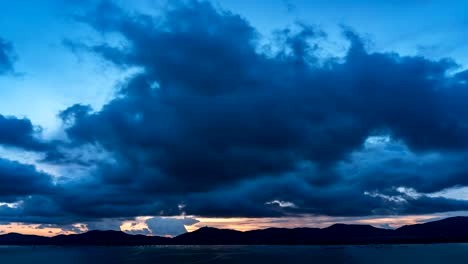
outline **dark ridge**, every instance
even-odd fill
[[[158,245],[171,243],[169,238],[155,236],[132,235],[119,231],[100,231],[94,230],[82,234],[66,235],[61,235],[50,238],[54,245],[122,245]]]
[[[410,225],[403,226],[395,230],[395,233],[399,236],[410,242],[417,243],[426,243],[426,241],[437,241],[442,243],[447,242],[468,242],[468,217],[453,217],[437,221],[430,222],[422,224]]]
[[[239,231],[227,229],[220,229],[209,227],[203,227],[198,230],[180,235],[172,239],[171,243],[178,244],[189,244],[206,245],[229,244],[245,244],[244,233]]]
[[[336,224],[326,228],[297,228],[293,229],[279,228],[271,228],[244,232],[233,230],[204,227],[192,232],[183,234],[173,238],[160,237],[156,236],[132,235],[118,231],[90,231],[82,234],[66,235],[60,235],[53,237],[45,237],[12,233],[0,235],[0,245],[98,245],[103,246],[166,245],[333,245],[356,244],[396,244],[419,243],[468,243],[468,217],[455,217],[426,223],[404,226],[395,230],[378,228],[368,225],[354,225]]]
[[[7,233],[9,234],[1,235],[0,238],[0,245],[38,245],[47,244],[50,240],[50,238],[33,235],[26,235],[15,233]]]

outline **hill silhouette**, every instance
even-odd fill
[[[335,224],[326,228],[296,228],[292,229],[280,228],[272,228],[242,232],[234,230],[206,227],[171,238],[155,236],[132,235],[119,231],[90,231],[82,234],[66,235],[60,235],[53,237],[45,237],[12,233],[0,235],[0,245],[100,245],[111,246],[134,245],[329,245],[352,244],[393,244],[416,243],[468,243],[468,217],[454,217],[422,224],[404,226],[394,230],[378,228],[368,225],[357,225]]]

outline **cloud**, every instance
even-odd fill
[[[7,203],[19,202],[19,198],[32,195],[46,195],[51,194],[53,187],[52,180],[50,176],[44,173],[37,171],[34,166],[21,164],[21,163],[0,158],[0,202]],[[0,206],[7,210],[8,208],[4,206]]]
[[[20,148],[28,150],[39,151],[44,151],[49,150],[53,147],[45,141],[41,139],[40,133],[41,131],[40,127],[35,127],[29,119],[25,118],[20,119],[13,116],[4,116],[0,114],[0,144],[3,145]]]
[[[468,150],[467,75],[450,59],[434,61],[419,57],[367,51],[364,40],[356,33],[345,28],[343,34],[350,47],[343,58],[322,58],[319,44],[327,39],[320,29],[304,25],[278,31],[277,39],[265,46],[261,35],[242,17],[200,1],[186,1],[169,5],[156,16],[130,14],[109,2],[104,2],[92,12],[78,18],[103,34],[116,34],[126,40],[120,44],[104,42],[89,46],[77,45],[120,67],[136,69],[136,73],[118,86],[116,96],[99,110],[78,103],[59,113],[69,141],[60,145],[45,161],[62,165],[79,164],[84,170],[77,177],[66,175],[57,179],[53,195],[38,195],[23,199],[18,208],[5,208],[9,220],[21,214],[24,221],[66,224],[91,222],[106,218],[132,219],[136,216],[157,216],[147,221],[148,228],[144,232],[174,234],[185,231],[186,222],[159,217],[185,215],[224,217],[281,217],[307,214],[338,216],[399,215],[464,210],[468,209],[468,201],[436,197],[430,195],[444,189],[468,185],[465,176],[468,170],[464,162]],[[2,143],[28,148],[36,138],[30,121],[3,118],[7,128],[18,122],[23,129],[2,138]],[[92,151],[107,153],[91,160]]]
[[[186,217],[182,218],[170,218],[154,217],[146,220],[146,222],[148,229],[152,235],[165,236],[165,235],[176,236],[187,232],[186,226],[194,225],[200,221],[193,218]]]
[[[0,38],[0,75],[14,72],[14,62],[16,58],[13,48],[12,44],[4,39]]]
[[[280,207],[290,207],[295,208],[296,206],[295,204],[290,202],[284,201],[272,200],[274,201],[267,202],[264,204],[271,205],[276,205]]]
[[[98,169],[103,181],[115,183],[121,182],[148,194],[158,193],[163,201],[165,196],[186,194],[209,199],[200,204],[188,203],[187,210],[194,214],[203,214],[220,206],[226,209],[215,213],[237,215],[246,205],[244,214],[283,214],[264,205],[268,201],[279,200],[275,186],[254,206],[250,206],[251,201],[236,196],[236,186],[256,186],[256,180],[265,178],[273,185],[290,185],[290,192],[306,196],[293,198],[304,201],[302,208],[316,208],[315,213],[345,214],[348,210],[337,204],[333,209],[317,207],[315,201],[333,203],[342,194],[357,202],[353,213],[368,214],[378,206],[376,197],[365,197],[366,188],[394,188],[391,178],[379,177],[374,180],[386,186],[372,186],[370,178],[376,177],[375,171],[356,179],[349,188],[339,185],[347,183],[346,175],[336,170],[340,162],[348,162],[353,154],[361,150],[367,139],[375,135],[384,135],[401,142],[416,156],[428,152],[456,153],[461,160],[468,146],[464,100],[467,96],[464,73],[452,74],[457,66],[452,60],[431,61],[421,57],[400,56],[393,53],[368,53],[363,40],[355,33],[345,28],[344,35],[351,45],[345,57],[322,60],[316,55],[317,45],[313,43],[324,35],[317,29],[303,25],[279,32],[279,42],[270,44],[278,51],[273,53],[259,49],[259,33],[239,15],[216,9],[207,2],[190,1],[169,6],[160,17],[129,14],[108,2],[103,2],[96,12],[107,10],[106,16],[86,16],[79,18],[103,33],[119,33],[129,46],[121,47],[103,43],[87,49],[122,67],[137,67],[143,70],[121,85],[118,96],[97,112],[86,106],[76,105],[63,111],[61,116],[69,125],[66,131],[72,141],[78,144],[97,144],[115,154],[116,164]],[[229,213],[226,199],[221,201],[209,195],[220,192],[232,192],[239,205]],[[435,186],[430,191],[451,186],[460,179],[454,176],[452,184]],[[425,175],[419,177],[417,189],[423,189]],[[308,195],[300,189],[307,189],[323,196]],[[381,163],[378,168],[387,173],[392,173]],[[283,175],[302,175],[299,180]],[[403,161],[409,173],[410,161]],[[402,186],[412,185],[408,182],[401,181]],[[359,185],[360,180],[366,182],[368,186]],[[438,171],[447,163],[441,162]],[[170,208],[166,213],[178,211]]]
[[[91,222],[86,223],[86,226],[87,230],[105,230],[103,231],[109,230],[113,230],[120,231],[120,227],[122,223],[122,221],[117,219],[107,219],[99,221]]]
[[[343,158],[353,149],[358,147],[372,129],[363,125],[357,116],[340,114],[327,104],[327,91],[311,88],[325,76],[315,76],[320,72],[309,67],[305,60],[313,59],[306,41],[316,36],[315,31],[308,27],[301,28],[297,34],[286,33],[283,50],[272,57],[258,52],[257,33],[243,18],[228,12],[219,11],[206,2],[192,1],[185,5],[169,7],[165,15],[158,20],[147,16],[129,16],[115,6],[105,3],[99,7],[109,11],[107,17],[88,16],[82,19],[101,31],[120,33],[129,41],[129,48],[117,48],[105,44],[91,47],[93,51],[122,67],[136,66],[144,69],[144,73],[135,76],[121,87],[119,96],[97,112],[89,111],[87,106],[76,105],[64,111],[61,116],[68,121],[72,115],[75,122],[67,130],[69,137],[75,142],[99,144],[118,154],[121,174],[113,172],[114,177],[126,177],[135,172],[140,175],[145,188],[157,188],[149,191],[169,191],[173,192],[202,191],[243,179],[272,174],[281,174],[295,169],[301,162],[310,160],[322,164],[330,163]],[[310,106],[315,102],[321,102],[315,107]]]

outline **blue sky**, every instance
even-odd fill
[[[268,0],[250,1],[228,0],[167,2],[146,0],[84,1],[0,1],[0,39],[10,46],[8,59],[14,67],[0,76],[0,182],[12,187],[0,190],[0,231],[9,229],[62,232],[77,232],[102,226],[137,226],[133,232],[158,234],[156,225],[175,225],[174,230],[192,229],[208,223],[242,229],[269,226],[316,226],[335,221],[370,223],[384,227],[465,213],[468,207],[466,158],[468,154],[467,114],[468,52],[466,30],[468,18],[466,1],[344,1]]]

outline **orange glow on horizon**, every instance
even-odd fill
[[[4,225],[0,225],[0,234],[14,233],[18,233],[28,235],[36,235],[49,237],[58,235],[63,234],[73,234],[76,232],[66,231],[65,231],[60,228],[45,227],[43,228],[39,226],[41,225],[35,224],[26,224],[16,223],[12,223],[10,224]]]
[[[428,221],[437,218],[437,215],[418,215],[414,216],[399,216],[367,218],[363,217],[339,217],[317,216],[292,217],[276,218],[208,218],[196,217],[200,222],[191,226],[186,226],[187,230],[191,232],[205,226],[228,229],[232,229],[240,231],[246,231],[258,229],[272,228],[297,228],[301,227],[324,228],[332,225],[336,223],[353,224],[362,224],[371,225],[377,227],[385,227],[396,228],[405,225],[415,224]]]
[[[353,224],[365,224],[377,227],[392,228],[397,228],[404,225],[416,224],[456,215],[468,215],[468,212],[458,212],[458,214],[438,214],[422,215],[400,216],[351,217],[306,216],[275,218],[223,218],[205,217],[189,216],[167,217],[168,218],[176,218],[189,217],[197,219],[199,222],[193,225],[186,225],[185,227],[189,233],[205,226],[226,229],[232,229],[242,231],[247,231],[257,229],[263,229],[272,227],[281,228],[288,228],[307,227],[322,228],[327,227],[336,223]],[[61,230],[61,228],[49,227],[42,228],[37,224],[12,223],[0,225],[0,234],[15,233],[27,234],[45,236],[53,236],[61,234],[74,234],[74,232]],[[144,222],[152,216],[142,216],[131,220],[122,222],[119,230],[129,232],[143,230],[149,227]],[[82,233],[88,230],[81,228]]]

